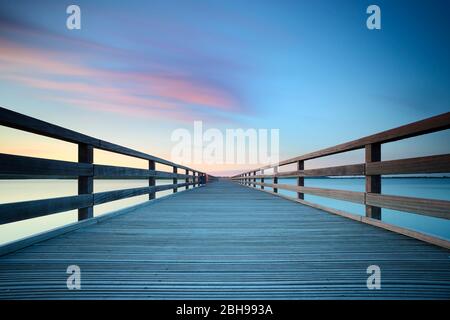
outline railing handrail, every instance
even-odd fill
[[[86,144],[98,149],[146,160],[151,160],[161,164],[195,172],[204,173],[194,169],[139,151],[100,139],[80,133],[76,131],[69,129],[41,120],[1,107],[0,108],[0,125],[56,139],[77,144]]]
[[[78,195],[73,196],[0,204],[0,224],[4,224],[71,210],[78,209],[78,220],[93,218],[93,206],[99,204],[121,199],[148,194],[149,200],[154,199],[156,192],[171,189],[176,193],[181,186],[188,189],[190,185],[199,186],[205,183],[213,177],[197,170],[148,154],[90,136],[0,107],[0,125],[36,134],[53,138],[78,145],[78,162],[55,160],[0,153],[0,178],[15,179],[22,177],[38,179],[76,177],[78,181]],[[128,167],[94,164],[94,149],[98,149],[142,159],[148,161],[148,169],[141,169]],[[125,179],[129,178],[148,179],[149,185],[144,187],[93,193],[93,184],[94,178],[104,178]],[[154,167],[156,163],[172,167],[173,172],[159,171]],[[156,186],[155,179],[172,179],[172,184]],[[185,173],[178,173],[178,169],[184,169]],[[178,179],[184,179],[184,183],[178,183]]]
[[[382,144],[422,135],[439,131],[445,130],[450,128],[450,112],[442,114],[418,121],[405,125],[384,131],[347,142],[323,149],[285,160],[275,164],[268,165],[247,171],[237,175],[233,176],[234,177],[242,176],[243,174],[252,173],[255,171],[259,171],[295,163],[299,161],[304,161],[351,151],[365,148],[366,145],[373,144]]]
[[[385,131],[331,147],[279,162],[278,164],[262,167],[233,176],[232,179],[247,186],[255,188],[261,187],[257,190],[265,191],[275,195],[279,195],[278,189],[288,190],[297,193],[297,198],[284,196],[285,197],[310,206],[318,206],[304,200],[304,194],[307,194],[353,202],[365,205],[366,213],[365,222],[381,220],[381,208],[409,212],[439,218],[450,219],[450,201],[382,194],[382,175],[437,173],[445,173],[450,172],[450,154],[444,154],[384,161],[381,160],[381,144],[386,143],[430,133],[450,129],[450,111],[436,116]],[[322,177],[324,176],[365,176],[365,192],[358,192],[332,189],[304,187],[304,177]],[[365,162],[362,163],[304,170],[304,161],[364,148],[365,148]],[[416,237],[429,242],[450,247],[450,242],[430,236],[421,235]],[[297,185],[282,184],[278,183],[278,178],[284,177],[297,178]],[[297,163],[297,170],[287,171],[279,171],[279,167]],[[273,173],[267,174],[263,171],[273,168]],[[273,179],[273,183],[265,183],[265,179]],[[327,211],[336,213],[335,209],[327,208]],[[263,190],[271,187],[273,191]],[[345,213],[346,217],[351,214]],[[415,233],[411,231],[409,235]]]

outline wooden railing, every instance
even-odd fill
[[[253,187],[260,186],[261,191],[266,187],[273,188],[273,193],[277,194],[279,189],[297,192],[297,201],[310,205],[311,203],[304,201],[304,194],[306,194],[343,200],[365,205],[367,218],[381,220],[381,208],[385,208],[445,219],[450,219],[450,201],[428,199],[388,195],[382,194],[381,175],[444,173],[450,172],[450,154],[446,154],[387,161],[381,161],[381,145],[386,143],[448,129],[450,128],[450,113],[445,113],[440,115],[335,146],[279,162],[275,165],[269,165],[236,175],[232,179],[242,184]],[[358,192],[341,190],[304,187],[304,177],[322,177],[324,176],[365,176],[365,192]],[[305,170],[304,165],[305,161],[355,150],[365,148],[365,163]],[[293,178],[297,178],[296,185],[282,184],[277,183],[279,178]],[[279,172],[281,166],[296,164],[297,171]],[[264,174],[268,169],[274,169],[272,174]],[[264,179],[273,179],[273,183],[265,183]]]
[[[29,157],[0,153],[0,179],[19,179],[23,178],[42,179],[69,178],[78,179],[78,195],[47,199],[12,203],[0,204],[0,224],[4,224],[48,215],[71,210],[78,209],[78,220],[85,220],[93,217],[93,206],[112,201],[148,194],[150,200],[155,198],[155,192],[172,189],[174,193],[183,187],[188,189],[190,185],[194,187],[204,184],[213,177],[185,166],[181,165],[144,153],[92,137],[58,126],[0,107],[0,125],[76,144],[78,145],[78,162],[72,162]],[[99,149],[148,161],[148,169],[139,169],[135,168],[94,164],[94,149]],[[148,179],[148,187],[135,188],[93,193],[94,179]],[[174,172],[159,171],[154,168],[157,163],[172,167]],[[155,185],[156,179],[172,179],[173,183],[166,185]],[[178,183],[178,179],[182,179],[184,183]],[[179,172],[180,168],[184,173]]]

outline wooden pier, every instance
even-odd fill
[[[79,222],[5,245],[0,247],[0,299],[450,299],[450,246],[448,241],[384,223],[381,219],[381,207],[392,208],[446,219],[450,218],[450,201],[421,199],[381,195],[381,174],[450,172],[449,155],[442,155],[392,161],[381,161],[380,144],[450,128],[450,114],[442,115],[362,139],[238,175],[232,179],[219,179],[175,163],[91,137],[4,109],[0,109],[0,124],[78,144],[79,163],[0,154],[0,175],[9,179],[24,177],[47,178],[77,178],[79,185],[79,195],[0,205],[0,224],[8,223],[79,208]],[[303,187],[304,176],[326,176],[330,175],[364,175],[367,183],[365,193]],[[357,165],[305,170],[302,161],[359,148],[366,148],[366,163]],[[149,160],[149,170],[97,165],[92,156],[94,147]],[[357,216],[306,202],[302,197],[306,193],[352,201],[367,205],[366,216]],[[149,181],[149,187],[93,193],[93,180],[104,177],[145,179]],[[148,202],[98,217],[93,216],[92,207],[98,204],[143,194],[150,194]],[[78,265],[81,271],[81,290],[69,290],[66,284],[69,265]],[[367,289],[367,267],[377,265],[381,270],[381,289]],[[297,178],[297,187],[278,183],[277,178],[286,176]],[[170,189],[181,191],[155,200],[155,192]],[[295,199],[279,195],[278,188],[297,192]],[[155,163],[172,166],[172,172],[155,171]],[[297,170],[289,172],[278,170],[282,165],[297,163]],[[162,186],[154,186],[157,178],[173,179],[173,183]],[[274,183],[264,183],[269,177]]]
[[[405,298],[450,298],[450,262],[449,251],[414,239],[277,197],[222,180],[201,187],[141,205],[115,216],[32,245],[0,258],[0,298],[55,299],[238,299]],[[367,267],[374,264],[380,266],[382,273],[382,290],[367,290]],[[76,264],[81,268],[81,290],[68,290],[66,286],[66,267]]]

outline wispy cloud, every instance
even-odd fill
[[[194,119],[203,119],[216,120],[233,116],[233,112],[245,112],[238,96],[224,85],[205,79],[188,69],[172,70],[171,66],[160,66],[157,70],[153,68],[137,72],[139,65],[133,65],[133,60],[128,52],[123,52],[122,58],[129,59],[129,68],[108,67],[108,62],[112,67],[125,61],[104,61],[101,67],[95,66],[98,62],[98,57],[92,57],[92,53],[77,55],[59,50],[47,49],[14,41],[7,37],[0,37],[0,78],[26,87],[38,89],[41,99],[53,100],[103,112],[118,113],[124,115],[175,119],[181,121],[190,121]],[[26,37],[36,36],[36,32],[26,26],[9,23],[6,29],[13,33],[17,32]],[[64,44],[65,37],[49,33],[48,38],[58,38]],[[38,37],[46,36],[44,31]],[[113,50],[115,55],[121,50]]]

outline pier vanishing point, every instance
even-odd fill
[[[0,299],[450,299],[450,241],[426,234],[382,222],[382,208],[445,219],[450,219],[450,201],[382,194],[382,175],[450,173],[450,154],[435,155],[386,161],[381,159],[381,146],[385,143],[450,129],[450,112],[280,162],[276,165],[253,169],[230,178],[218,178],[176,163],[89,136],[0,107],[0,125],[57,139],[78,145],[78,163],[6,154],[0,154],[0,176],[4,179],[46,179],[65,178],[78,180],[78,194],[66,197],[0,204],[0,225],[77,209],[79,221],[59,228],[0,246]],[[365,176],[365,192],[305,187],[304,177]],[[365,148],[365,163],[305,170],[304,163],[308,160]],[[98,149],[147,160],[149,169],[142,169],[94,164],[93,149]],[[304,201],[304,193],[361,204],[367,209],[364,217]],[[94,179],[148,179],[148,187],[93,193]],[[150,201],[100,216],[93,216],[93,206],[139,195],[148,195]],[[81,268],[81,290],[68,290],[66,268],[75,264]],[[367,286],[367,268],[372,265],[380,266],[382,280],[380,290],[369,290]],[[278,184],[278,178],[296,178],[296,185]],[[165,190],[173,190],[173,194],[155,199],[155,193]],[[281,189],[295,192],[297,197],[288,197],[278,193]],[[171,172],[155,170],[158,163],[171,167]],[[156,185],[156,179],[173,179],[172,184]],[[282,167],[295,164],[297,170],[287,171]]]

